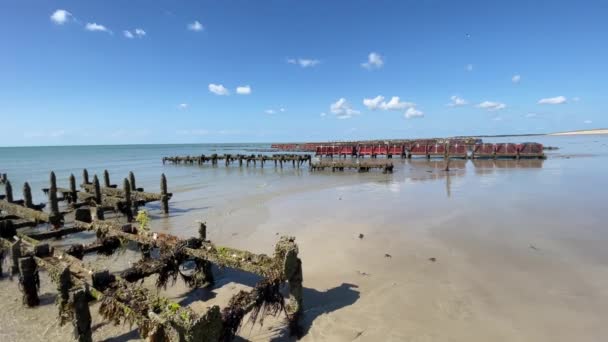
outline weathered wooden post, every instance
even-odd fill
[[[13,195],[12,186],[10,181],[6,181],[5,186],[5,192],[6,198],[5,196],[6,201],[10,203],[13,202]]]
[[[207,241],[207,231],[206,222],[201,221],[197,221],[199,225],[198,234],[199,232],[199,238],[203,240],[203,241]]]
[[[50,179],[49,198],[51,215],[54,216],[58,216],[59,214],[59,209],[57,195],[57,189],[56,178],[54,172],[51,171],[50,175]]]
[[[23,194],[24,202],[24,206],[28,208],[32,208],[33,207],[33,203],[31,190],[30,186],[28,182],[25,182],[23,188]]]
[[[89,180],[89,175],[87,169],[83,169],[83,174],[82,172],[83,178],[83,183],[86,184],[91,184]]]
[[[23,294],[23,303],[30,307],[33,307],[39,305],[38,289],[39,287],[39,279],[37,267],[35,260],[32,256],[27,257],[23,257],[18,259],[19,266],[19,270],[20,274],[19,281]]]
[[[76,179],[74,175],[72,173],[69,178],[70,199],[71,204],[72,203],[74,203],[78,202],[77,192],[76,183]]]
[[[303,276],[301,259],[297,257],[299,250],[294,237],[289,237],[283,236],[276,245],[275,250],[275,258],[283,262],[283,274],[289,285],[289,298],[286,307],[286,312],[290,330],[292,335],[299,335],[301,329],[299,325],[299,321],[303,311],[302,303],[303,299]]]
[[[21,258],[21,240],[18,240],[11,244],[11,259],[12,257],[11,274],[14,275],[19,274],[19,258]]]
[[[168,214],[169,212],[169,202],[168,204],[169,199],[167,187],[167,181],[164,172],[161,176],[161,182],[160,186],[161,190],[161,206],[163,213]]]
[[[97,175],[94,175],[93,181],[94,187],[94,196],[95,204],[96,204],[94,208],[90,209],[94,211],[94,217],[99,220],[103,220],[104,218],[104,213],[102,201],[102,196],[99,181]]]
[[[74,336],[78,342],[92,342],[91,316],[88,304],[87,291],[83,287],[71,292],[71,301],[73,304],[74,317],[72,321],[74,328]]]
[[[71,276],[70,272],[69,267],[65,266],[60,272],[58,281],[57,285],[57,289],[59,293],[59,298],[58,305],[59,309],[60,325],[62,325],[67,321],[68,317],[64,314],[68,311],[66,307],[69,303],[70,290],[72,286]]]
[[[124,209],[127,216],[127,220],[128,222],[132,222],[133,218],[132,206],[131,193],[131,186],[127,178],[126,177],[123,181],[123,188],[125,204],[125,208]]]
[[[104,186],[109,188],[110,186],[111,188],[110,179],[109,173],[106,168],[106,170],[104,170]]]
[[[136,191],[137,190],[135,176],[133,172],[131,170],[129,173],[129,182],[131,186],[131,190],[134,191]]]

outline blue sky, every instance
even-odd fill
[[[55,1],[1,0],[0,5],[0,118],[0,146],[86,144],[301,141],[547,132],[608,126],[606,97],[608,74],[608,3],[604,1],[422,1],[244,1]]]

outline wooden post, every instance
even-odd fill
[[[70,200],[71,203],[75,203],[78,202],[77,192],[76,185],[76,180],[74,175],[72,173],[69,178],[70,196],[71,197]]]
[[[57,216],[59,215],[59,211],[57,195],[57,189],[56,178],[54,172],[50,172],[50,180],[49,197],[51,216]]]
[[[72,321],[74,328],[74,336],[78,342],[92,342],[91,316],[88,304],[87,293],[85,289],[81,288],[71,292],[71,301],[73,304],[74,317]]]
[[[32,208],[33,207],[33,203],[31,189],[29,184],[27,183],[29,182],[25,182],[23,188],[23,194],[24,202],[24,206],[28,208]]]
[[[131,193],[131,186],[127,178],[126,180],[126,177],[123,181],[123,187],[125,203],[125,213],[127,216],[127,220],[128,222],[132,222],[133,218],[132,208]]]
[[[12,256],[11,274],[14,275],[19,274],[19,258],[21,258],[21,240],[17,240],[17,241],[11,244],[11,258]]]
[[[32,307],[39,305],[38,288],[39,290],[39,279],[37,267],[35,260],[32,256],[27,257],[23,257],[18,259],[20,275],[19,281],[23,294],[23,304]]]
[[[87,169],[83,169],[83,174],[82,172],[83,178],[83,183],[86,184],[91,184],[89,180],[89,175]]]
[[[164,172],[161,176],[161,182],[160,186],[161,194],[161,206],[163,213],[168,214],[169,212],[169,202],[168,204],[169,199],[167,187],[167,181]]]
[[[102,196],[99,181],[97,175],[94,175],[93,181],[94,189],[94,199],[97,205],[100,206],[102,205]]]
[[[7,180],[5,184],[5,192],[6,196],[5,198],[7,202],[12,203],[13,201],[13,194],[11,182]]]
[[[129,173],[129,181],[131,188],[132,191],[136,191],[137,190],[135,177],[133,172],[131,170]]]
[[[199,238],[203,240],[203,241],[207,241],[207,230],[206,223],[202,221],[197,221],[199,225],[198,234],[199,232]]]
[[[70,290],[72,286],[71,276],[70,272],[69,267],[65,266],[62,270],[59,276],[59,280],[57,286],[58,292],[59,290],[60,307],[67,304],[69,300]]]
[[[109,188],[110,186],[111,188],[110,179],[109,173],[106,168],[106,170],[104,170],[104,186]]]

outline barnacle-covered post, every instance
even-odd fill
[[[91,317],[88,304],[87,291],[82,288],[78,288],[70,294],[72,305],[73,305],[74,315],[72,322],[74,327],[74,336],[78,342],[92,342]]]
[[[204,241],[207,241],[207,229],[206,222],[201,221],[197,221],[199,225],[198,234],[199,232],[199,238]]]
[[[161,194],[161,206],[163,213],[168,214],[169,212],[169,205],[168,200],[169,202],[169,197],[167,187],[167,181],[164,172],[161,176],[161,182],[160,186]]]
[[[93,210],[95,211],[95,218],[99,220],[103,220],[104,218],[104,212],[102,206],[102,197],[101,190],[98,178],[96,174],[93,179],[94,191],[94,198],[96,206]]]
[[[20,275],[19,281],[23,294],[23,303],[30,307],[33,307],[39,305],[38,288],[39,290],[39,279],[37,267],[35,260],[32,256],[27,257],[23,257],[18,259]]]
[[[137,190],[135,176],[133,172],[131,170],[129,173],[129,181],[131,188],[132,191],[136,191]]]
[[[301,261],[298,257],[298,247],[295,242],[295,238],[291,237],[283,236],[279,241],[275,247],[275,259],[280,262],[282,261],[282,267],[283,275],[289,284],[289,300],[286,307],[286,311],[289,323],[290,330],[292,335],[299,335],[300,331],[299,320],[302,314],[303,278]]]
[[[127,216],[128,223],[129,221],[130,223],[133,219],[132,207],[131,192],[131,186],[127,178],[126,180],[126,177],[123,181],[123,189],[124,193],[125,207],[124,209]]]
[[[83,179],[83,184],[91,184],[89,180],[89,175],[87,169],[85,168],[82,173]]]
[[[12,256],[11,274],[14,275],[19,274],[19,258],[21,258],[21,240],[18,240],[11,244],[11,258]]]
[[[104,171],[104,187],[111,187],[110,180],[109,171],[108,173],[107,169],[105,170]]]
[[[6,201],[10,203],[13,202],[13,194],[11,182],[7,180],[5,184],[5,197]]]
[[[69,313],[70,309],[68,308],[69,304],[70,290],[72,286],[71,276],[70,272],[69,267],[65,266],[58,275],[57,284],[57,289],[59,293],[58,300],[57,302],[59,311],[60,325],[65,324],[70,317]]]
[[[50,172],[50,180],[49,197],[51,216],[55,217],[59,215],[59,211],[57,195],[57,189],[56,178],[54,172]]]
[[[23,194],[24,202],[24,206],[28,208],[32,208],[33,206],[33,202],[32,197],[31,188],[28,182],[25,182],[23,188]]]
[[[75,203],[78,201],[76,185],[76,179],[74,175],[72,174],[70,174],[69,181],[70,197],[70,201],[71,203]]]

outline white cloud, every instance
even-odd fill
[[[424,113],[414,107],[409,107],[404,114],[405,118],[408,119],[420,117],[424,117]]]
[[[479,108],[485,109],[489,111],[494,111],[501,110],[506,108],[506,105],[503,103],[489,101],[485,101],[477,105],[478,109]]]
[[[247,95],[251,94],[252,91],[250,86],[248,85],[244,86],[238,86],[236,89],[236,93],[242,95]]]
[[[316,59],[311,59],[299,58],[295,59],[293,58],[289,58],[288,60],[287,58],[287,63],[301,66],[302,68],[313,67],[321,63],[320,62],[320,61]]]
[[[538,104],[561,104],[566,103],[567,100],[566,97],[562,96],[556,96],[558,97],[548,98],[539,99]]]
[[[126,30],[124,30],[123,33],[124,36],[129,39],[133,39],[134,37],[134,36],[130,31]]]
[[[276,113],[276,111],[272,109],[269,109],[265,110],[266,115],[267,114],[270,114],[271,115]]]
[[[139,28],[137,28],[132,32],[128,30],[124,30],[123,33],[124,36],[129,39],[132,39],[136,37],[141,38],[145,36],[146,34],[146,33],[143,29]]]
[[[320,112],[320,117],[324,117],[327,116],[327,113],[323,112],[321,114]]]
[[[512,78],[512,82],[516,84],[520,82],[521,80],[521,75],[514,75]]]
[[[465,66],[465,70],[471,72],[473,69],[473,65],[471,64],[469,64]]]
[[[368,56],[368,61],[360,65],[365,68],[370,70],[373,69],[378,69],[382,67],[384,63],[383,58],[381,55],[375,52],[371,52]]]
[[[280,108],[279,110],[280,112],[284,112],[287,110],[284,108]]]
[[[111,31],[109,30],[103,25],[95,23],[88,23],[85,25],[85,29],[89,31],[96,32],[106,32],[111,33]]]
[[[188,108],[190,106],[186,103],[182,103],[178,105],[178,108],[184,110]]]
[[[450,97],[451,102],[447,105],[453,107],[459,106],[463,106],[468,104],[468,102],[464,99],[456,95],[454,95]]]
[[[364,98],[363,103],[368,109],[373,110],[379,109],[381,104],[384,100],[384,97],[380,95],[379,95],[374,98]]]
[[[586,124],[590,124],[593,122],[590,120],[585,120],[584,123]]]
[[[393,96],[388,102],[384,101],[385,97],[379,95],[374,98],[364,98],[363,103],[368,109],[373,110],[379,109],[384,110],[395,110],[393,111],[403,110],[410,107],[415,107],[415,104],[410,102],[402,102],[398,96]]]
[[[209,91],[217,95],[229,95],[229,92],[227,88],[220,84],[214,84],[212,83],[208,85],[208,87]]]
[[[137,37],[142,37],[146,35],[146,33],[143,29],[139,28],[136,28],[134,32],[135,32],[135,35],[139,36]]]
[[[335,114],[338,119],[348,119],[356,115],[360,114],[360,112],[352,108],[345,98],[340,98],[334,103],[330,104],[330,109],[331,113]]]
[[[72,17],[71,13],[67,11],[62,9],[58,9],[50,16],[51,22],[52,20],[55,24],[62,25],[69,21]]]
[[[187,29],[188,27],[188,31],[189,30],[197,32],[202,31],[204,30],[204,26],[198,21],[194,21],[194,22],[188,24]]]

